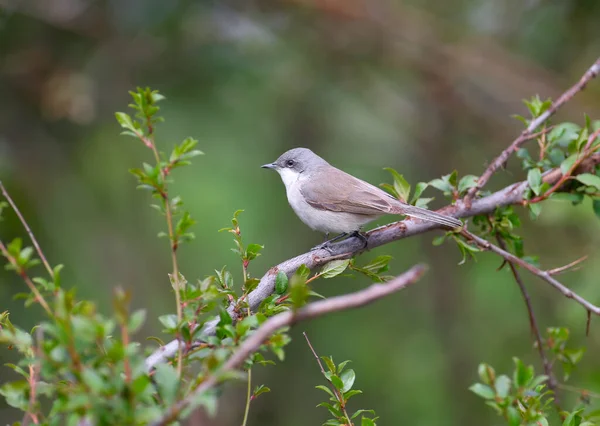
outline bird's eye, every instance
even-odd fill
[[[291,160],[287,160],[286,162],[286,166],[289,167],[293,167],[295,163],[294,162],[294,161],[290,159]]]

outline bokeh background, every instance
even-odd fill
[[[172,1],[150,0],[0,0],[0,176],[31,224],[52,264],[66,263],[63,281],[110,313],[112,289],[120,285],[132,291],[134,308],[148,308],[148,322],[137,338],[161,334],[157,316],[175,311],[167,275],[170,265],[166,241],[155,238],[165,223],[149,205],[148,193],[137,191],[128,169],[152,158],[139,142],[121,136],[113,112],[126,109],[129,90],[139,85],[156,88],[168,97],[161,107],[167,122],[158,129],[158,139],[165,150],[188,135],[198,138],[205,155],[177,174],[172,193],[180,193],[196,220],[196,240],[180,249],[181,268],[188,279],[202,278],[225,265],[242,276],[229,236],[216,230],[227,226],[234,210],[245,209],[241,221],[245,241],[265,244],[264,253],[251,266],[251,275],[260,276],[270,267],[319,243],[321,235],[308,231],[288,207],[280,177],[259,167],[293,146],[309,147],[337,166],[375,184],[391,180],[382,167],[395,167],[413,184],[456,170],[461,174],[476,174],[519,133],[521,126],[510,114],[526,114],[520,99],[539,93],[542,98],[557,96],[577,80],[599,54],[600,2],[593,0],[412,0]],[[430,234],[380,247],[359,260],[382,254],[394,255],[390,273],[399,273],[418,261],[432,266],[422,282],[386,300],[359,310],[336,314],[294,327],[286,360],[275,367],[255,368],[253,380],[274,390],[252,402],[250,425],[314,425],[326,420],[328,412],[315,406],[325,395],[313,388],[323,379],[300,333],[306,331],[320,354],[351,360],[364,395],[352,399],[351,408],[375,408],[383,425],[497,425],[503,422],[468,389],[482,360],[502,371],[512,371],[512,356],[518,356],[542,370],[532,344],[524,302],[507,269],[496,271],[501,261],[487,253],[460,267],[458,250],[452,246],[432,247]],[[599,302],[599,225],[588,204],[576,207],[553,201],[535,223],[522,211],[526,253],[540,256],[543,267],[556,267],[589,253],[585,267],[561,279],[593,302]],[[585,337],[585,311],[538,280],[525,276],[542,327],[561,325],[572,327],[575,345],[588,345],[588,353],[571,381],[579,386],[600,391],[599,336],[595,320],[589,337]],[[25,287],[11,272],[0,272],[0,311],[10,310],[13,322],[27,328],[40,318],[39,308],[26,309],[11,297]],[[583,112],[600,119],[600,83],[595,81],[560,112],[558,119],[583,122]],[[245,384],[228,385],[217,416],[206,425],[241,425]],[[369,285],[364,277],[320,281],[315,289],[325,295],[342,294]],[[493,189],[523,178],[516,159],[487,185]],[[9,212],[0,229],[4,241],[25,233]],[[15,421],[18,415],[1,402],[0,420]],[[14,360],[14,354],[2,347],[0,363]],[[439,193],[428,191],[434,206],[444,205]],[[576,393],[562,393],[566,406],[578,399]],[[0,383],[14,376],[8,368],[0,369]]]

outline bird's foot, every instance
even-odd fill
[[[367,249],[368,247],[368,238],[366,234],[367,233],[362,232],[359,230],[357,230],[350,234],[350,237],[355,237],[359,239],[363,244],[363,249]]]
[[[342,233],[329,240],[324,241],[323,243],[316,246],[310,249],[312,250],[309,251],[314,251],[323,249],[327,250],[331,252],[331,244],[349,235],[347,234],[349,233]],[[327,233],[326,237],[326,239],[328,235]]]

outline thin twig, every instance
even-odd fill
[[[242,426],[246,426],[248,418],[251,399],[252,392],[251,391],[251,382],[252,384],[251,376],[252,378],[251,372],[251,368],[248,368],[247,375],[247,388],[246,403],[243,421]]]
[[[6,189],[0,180],[0,190],[21,222],[31,240],[33,245],[37,252],[39,257],[47,270],[51,278],[54,280],[54,273],[34,235],[23,216]]]
[[[137,136],[151,149],[154,155],[157,166],[160,170],[164,183],[164,191],[159,191],[165,206],[165,213],[167,222],[173,272],[172,277],[175,289],[177,320],[178,324],[181,324],[183,315],[180,297],[180,285],[178,261],[176,252],[179,244],[175,238],[173,223],[173,215],[171,209],[170,202],[167,190],[167,173],[161,165],[160,156],[155,143],[154,130],[150,117],[147,117],[148,139],[141,134]],[[178,354],[177,371],[178,377],[181,377],[182,370],[183,350],[183,345],[179,345]]]
[[[470,189],[465,197],[465,202],[469,207],[477,192],[487,183],[494,173],[506,163],[509,157],[519,149],[523,143],[530,139],[530,135],[542,124],[558,111],[558,109],[569,101],[580,91],[584,89],[588,82],[597,76],[600,72],[600,57],[595,62],[584,74],[579,81],[565,92],[551,105],[549,109],[536,118],[531,121],[526,129],[512,142],[510,146],[506,149],[495,159],[490,164],[478,180],[477,185]]]
[[[552,369],[552,364],[545,354],[542,337],[538,326],[529,294],[515,265],[511,260],[506,260],[511,270],[513,276],[522,294],[527,309],[531,331],[533,335],[541,360],[544,371],[548,377],[547,384],[549,389],[553,392],[554,396],[553,401],[559,415],[562,417],[559,397],[557,391],[557,381]],[[506,250],[506,243],[500,235],[495,235],[499,246],[502,250]]]
[[[335,395],[339,403],[343,413],[347,421],[347,426],[354,426],[347,412],[344,400],[339,390],[328,380],[330,387]],[[327,378],[326,373],[320,359],[312,345],[305,331],[303,334],[309,347],[317,362],[323,375]]]
[[[577,294],[552,277],[551,273],[539,269],[522,259],[506,251],[484,239],[464,230],[460,232],[468,239],[473,241],[482,248],[493,252],[499,255],[506,260],[522,267],[551,285],[564,295],[566,297],[572,299],[584,307],[588,311],[596,315],[600,315],[600,307],[593,304]]]
[[[44,309],[50,317],[54,317],[52,311],[46,301],[30,278],[27,274],[24,268],[18,264],[17,260],[9,253],[6,247],[2,241],[0,241],[0,251],[2,254],[9,262],[14,268],[17,273],[23,280],[35,296],[36,299]]]
[[[585,255],[580,258],[568,264],[561,267],[559,267],[546,271],[552,276],[561,274],[562,273],[569,271],[573,271],[579,269],[573,267],[577,266],[583,262],[588,259],[588,255]]]
[[[199,395],[215,386],[218,382],[223,373],[236,369],[274,333],[281,328],[305,320],[311,319],[325,315],[329,313],[361,307],[392,294],[416,282],[424,273],[426,269],[426,265],[416,265],[398,277],[384,284],[375,284],[357,292],[311,303],[295,311],[287,311],[269,318],[247,339],[243,342],[233,354],[215,374],[209,376],[195,389],[183,399],[171,407],[161,418],[154,422],[151,426],[164,426],[176,420],[179,416],[182,410],[189,406]]]
[[[352,237],[338,243],[332,244],[328,250],[323,249],[310,251],[287,260],[271,268],[262,278],[254,290],[248,294],[247,299],[248,306],[254,311],[259,307],[263,300],[272,295],[275,290],[275,280],[279,271],[284,272],[289,278],[302,264],[312,270],[319,267],[334,259],[349,258],[364,251],[364,241],[358,238]],[[529,188],[528,181],[522,181],[508,186],[483,198],[475,199],[469,209],[463,200],[457,200],[454,205],[443,208],[437,211],[458,218],[464,218],[480,215],[488,215],[500,207],[511,205],[522,205],[524,194]],[[372,249],[399,240],[442,228],[441,226],[431,222],[412,220],[402,220],[374,229],[366,233],[369,248]],[[180,344],[179,340],[175,339],[155,350],[151,355],[147,357],[145,363],[147,370],[151,370],[155,365],[165,362],[177,354]],[[600,163],[600,154],[594,154],[583,163],[576,173],[591,170]],[[543,181],[551,185],[560,179],[563,174],[559,167],[546,172],[543,176]],[[219,319],[217,318],[205,324],[199,338],[214,335]],[[235,302],[226,309],[235,322]]]

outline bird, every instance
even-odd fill
[[[455,218],[405,203],[382,190],[333,166],[308,148],[294,148],[283,153],[275,162],[260,166],[277,171],[285,185],[288,202],[300,220],[312,229],[324,233],[327,239],[330,233],[340,234],[326,244],[350,235],[361,237],[366,244],[366,238],[360,233],[363,226],[383,215],[390,214],[403,215],[435,223],[451,228],[460,228],[463,222]]]

